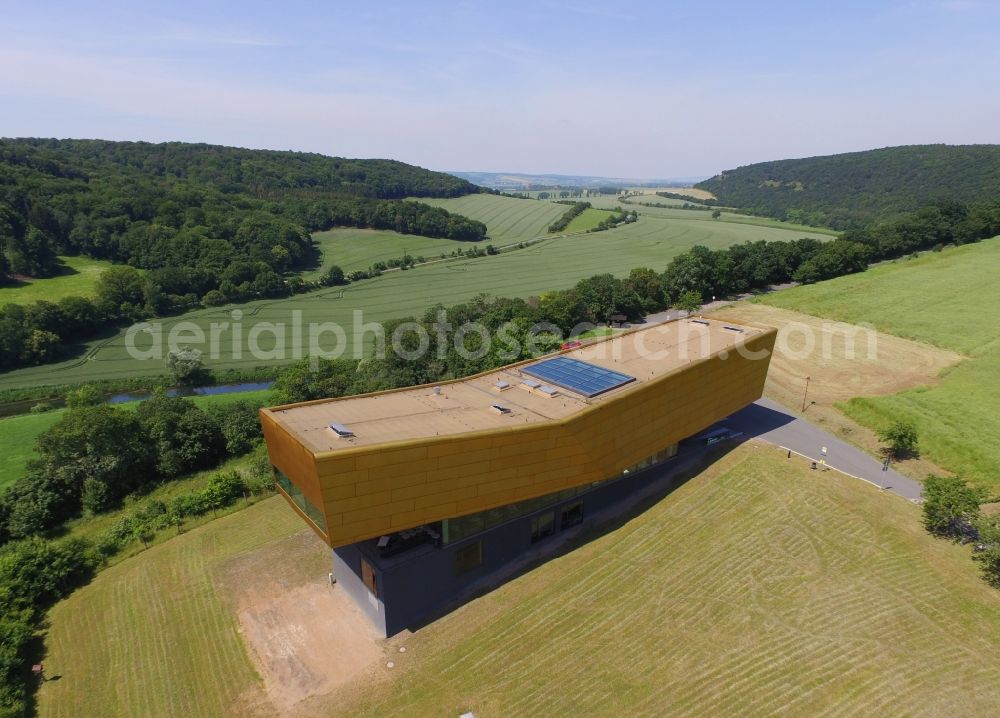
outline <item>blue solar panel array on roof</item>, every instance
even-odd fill
[[[587,397],[592,397],[634,381],[634,377],[564,356],[560,356],[523,368],[522,372]]]

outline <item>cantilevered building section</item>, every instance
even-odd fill
[[[620,501],[644,478],[640,470],[676,455],[678,443],[761,397],[776,330],[705,319],[687,319],[628,332],[585,346],[457,381],[261,410],[264,433],[279,489],[314,531],[334,549],[337,578],[388,635],[422,619],[487,571],[495,572],[549,536],[578,523],[613,501]]]

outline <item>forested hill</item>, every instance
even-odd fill
[[[954,200],[969,203],[995,200],[1000,194],[1000,145],[914,145],[827,156],[758,163],[727,171],[694,186],[714,193],[721,205],[737,207],[759,214],[814,225],[824,225],[839,229],[857,228],[879,220],[889,219],[933,202]]]
[[[31,168],[46,174],[76,179],[94,179],[111,176],[132,176],[186,179],[195,183],[212,185],[223,192],[242,192],[265,198],[275,190],[331,193],[388,199],[414,197],[453,197],[477,192],[478,188],[470,182],[446,173],[435,172],[393,160],[375,159],[349,159],[302,152],[259,150],[176,142],[157,144],[142,142],[117,142],[98,140],[0,139],[0,162]]]
[[[316,259],[310,232],[338,226],[365,227],[465,241],[483,240],[488,228],[482,223],[405,197],[450,197],[479,191],[476,186],[459,178],[388,160],[351,160],[304,153],[250,150],[184,143],[157,144],[84,140],[0,139],[0,285],[60,273],[59,255],[84,255],[125,265],[104,271],[95,298],[68,297],[58,305],[43,300],[24,307],[12,304],[0,308],[0,370],[57,359],[67,344],[87,340],[112,325],[208,306],[280,296],[310,288],[296,274]]]
[[[0,284],[11,274],[45,278],[57,270],[57,254],[81,254],[152,270],[167,268],[202,268],[216,276],[239,259],[258,263],[253,276],[267,269],[279,273],[300,268],[310,257],[308,232],[336,226],[368,227],[461,240],[481,240],[486,234],[484,224],[417,202],[400,200],[408,196],[450,197],[479,191],[476,186],[460,178],[389,160],[351,160],[306,153],[250,150],[198,144],[172,143],[158,144],[88,140],[0,139]],[[205,294],[212,282],[199,282],[199,286],[173,287],[172,294]]]

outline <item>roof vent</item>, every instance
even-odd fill
[[[355,436],[354,432],[344,425],[339,423],[331,423],[329,427],[339,438],[350,438]]]
[[[497,413],[503,415],[510,413],[511,409],[505,406],[498,404],[492,404],[490,408]]]
[[[739,333],[743,333],[744,331],[743,329],[738,327],[726,325],[724,325],[723,329]]]
[[[690,321],[692,323],[706,326],[710,326],[710,322],[705,320],[699,319],[694,319]]]
[[[441,387],[439,386],[434,386],[432,391],[434,395],[440,395],[441,393]]]

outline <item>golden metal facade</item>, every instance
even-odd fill
[[[281,422],[279,413],[297,405],[261,411],[264,434],[271,460],[325,516],[325,532],[294,507],[330,546],[339,546],[436,521],[492,508],[612,477],[650,455],[701,430],[761,397],[776,334],[775,329],[759,327],[738,342],[752,352],[766,351],[766,358],[750,358],[729,348],[700,357],[636,384],[615,391],[561,419],[318,452],[313,451]],[[392,396],[391,391],[370,396]]]

